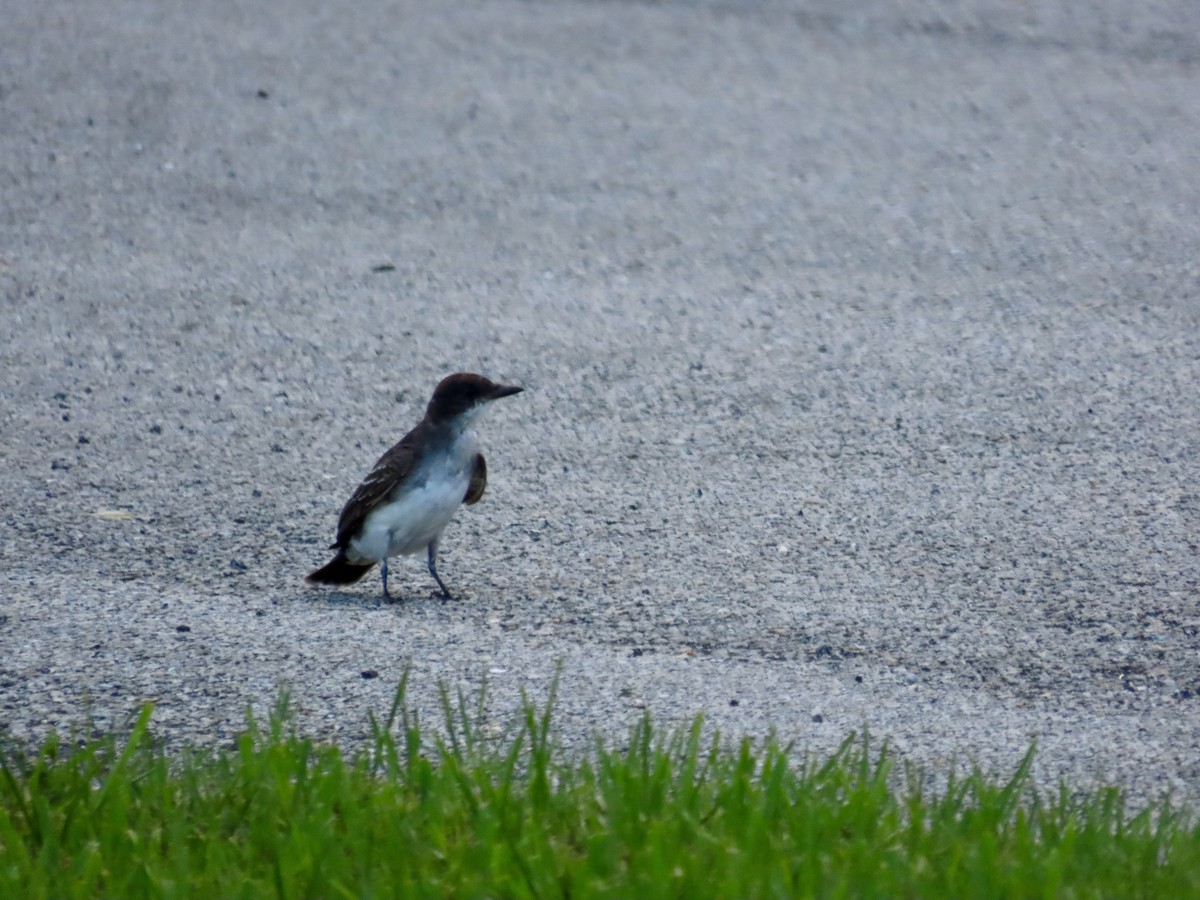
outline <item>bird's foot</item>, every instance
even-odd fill
[[[438,543],[437,538],[428,545],[428,552],[427,559],[429,572],[436,582],[442,592],[442,597],[443,601],[449,601],[454,599],[442,580],[437,570],[436,562],[436,558]]]

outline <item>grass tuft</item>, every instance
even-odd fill
[[[541,709],[527,700],[511,732],[499,741],[477,731],[486,699],[442,689],[442,727],[427,733],[406,700],[407,672],[383,721],[370,716],[371,746],[351,756],[296,734],[284,695],[261,730],[252,718],[234,749],[168,755],[148,738],[152,707],[145,706],[126,740],[104,737],[75,747],[52,736],[32,756],[4,746],[0,771],[0,897],[119,898],[622,897],[994,897],[1135,898],[1200,896],[1200,831],[1193,816],[1159,804],[1131,813],[1117,787],[1082,796],[1063,788],[1046,800],[1031,789],[1032,748],[1010,779],[997,782],[976,770],[930,793],[914,768],[898,779],[887,747],[873,750],[867,737],[850,736],[828,759],[802,757],[773,738],[726,748],[696,720],[689,729],[664,733],[643,717],[621,750],[599,743],[585,759],[569,759],[555,745],[551,697]]]

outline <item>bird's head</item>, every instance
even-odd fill
[[[494,400],[513,395],[522,391],[522,387],[495,383],[482,375],[467,373],[458,373],[445,377],[437,386],[427,407],[426,416],[432,422],[447,422],[479,409]]]

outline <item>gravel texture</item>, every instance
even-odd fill
[[[23,740],[83,727],[121,727],[141,702],[156,700],[155,729],[168,742],[226,743],[288,685],[304,732],[354,744],[411,664],[414,701],[433,717],[439,680],[472,692],[486,677],[498,728],[525,692],[542,699],[560,664],[559,722],[568,745],[624,731],[645,709],[668,724],[702,713],[727,736],[778,734],[823,753],[861,726],[935,771],[958,758],[1009,771],[1035,737],[1041,783],[1118,780],[1139,795],[1200,801],[1200,225],[1200,5],[1090,0],[937,2],[417,3],[7,0],[0,50],[0,728]],[[393,567],[405,603],[379,607],[377,577],[342,592],[305,586],[301,576],[324,561],[342,503],[379,454],[415,423],[436,380],[461,369],[526,386],[481,423],[490,492],[447,530],[439,568],[460,601],[441,603],[419,557]]]

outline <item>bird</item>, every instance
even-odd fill
[[[473,505],[482,498],[487,482],[487,466],[472,426],[490,402],[522,392],[522,387],[496,383],[481,375],[461,372],[444,377],[435,388],[421,421],[388,451],[383,454],[346,503],[339,517],[332,561],[305,576],[307,582],[330,585],[345,585],[357,582],[376,565],[380,566],[384,600],[392,600],[388,590],[389,558],[426,551],[428,569],[446,601],[454,599],[437,571],[437,553],[441,536],[461,504]]]

